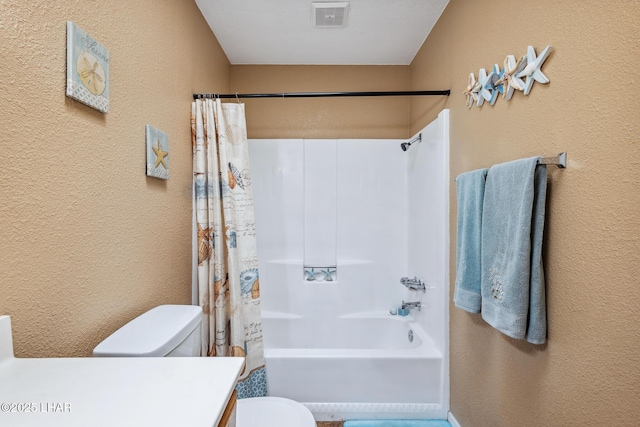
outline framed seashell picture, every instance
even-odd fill
[[[66,95],[105,114],[109,112],[109,93],[110,85],[109,62],[109,51],[73,22],[67,20],[67,76]]]
[[[146,175],[152,177],[168,180],[169,178],[168,135],[150,125],[146,125]]]

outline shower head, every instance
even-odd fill
[[[410,141],[401,143],[401,148],[403,151],[407,151],[407,150],[413,143],[422,141],[421,140],[421,133],[420,133]]]

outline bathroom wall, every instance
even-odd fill
[[[127,321],[156,305],[166,303],[191,303],[191,139],[189,121],[192,92],[230,91],[230,65],[194,2],[176,0],[123,2],[29,1],[6,0],[0,3],[0,148],[2,159],[0,171],[0,314],[12,315],[16,356],[22,357],[89,356],[94,345]],[[111,110],[105,115],[66,97],[66,20],[75,22],[109,49],[111,60]],[[164,181],[145,177],[145,124],[152,124],[169,135],[170,180]]]
[[[309,139],[362,138],[378,139],[403,138],[409,136],[409,98],[404,97],[348,98],[273,99],[246,99],[247,129],[249,138],[305,138]],[[288,66],[266,65],[232,65],[232,91],[242,93],[322,92],[359,91],[397,91],[409,89],[409,66]]]
[[[636,1],[544,1],[508,3],[492,0],[479,2],[452,0],[411,65],[411,88],[451,88],[450,98],[412,98],[411,103],[411,127],[414,132],[432,119],[444,107],[451,109],[451,178],[462,172],[518,158],[568,151],[567,170],[550,169],[544,251],[547,284],[548,344],[536,346],[507,338],[476,316],[451,306],[451,411],[463,427],[502,426],[636,426],[640,415],[640,322],[639,252],[640,248],[640,115],[634,81],[640,61],[637,44],[640,37],[640,3]],[[524,55],[529,44],[539,50],[550,44],[555,49],[542,68],[551,81],[548,85],[534,84],[529,97],[517,92],[509,103],[500,98],[495,105],[467,110],[464,95],[469,73],[501,63],[507,54]],[[451,261],[451,284],[454,278],[457,201],[452,190],[450,219]]]

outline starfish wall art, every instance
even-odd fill
[[[152,177],[164,179],[169,179],[169,169],[168,136],[163,132],[150,125],[146,125],[146,175]]]
[[[522,91],[524,95],[529,95],[534,81],[543,84],[549,83],[549,79],[543,73],[541,68],[553,48],[548,45],[538,56],[533,46],[528,46],[527,53],[518,60],[512,55],[506,56],[501,69],[497,63],[488,75],[485,67],[479,70],[477,80],[474,73],[470,73],[467,88],[463,93],[467,100],[467,108],[472,108],[474,104],[481,108],[486,100],[490,105],[494,105],[500,93],[506,101],[510,100],[515,90]]]

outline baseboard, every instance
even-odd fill
[[[461,427],[461,426],[450,411],[448,413],[447,420],[451,425],[453,427]]]

